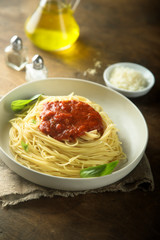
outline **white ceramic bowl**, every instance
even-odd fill
[[[118,63],[111,65],[107,68],[105,70],[103,74],[103,77],[105,82],[107,86],[119,92],[127,97],[132,98],[138,97],[142,96],[146,94],[150,91],[153,86],[155,82],[155,80],[154,76],[151,71],[150,71],[146,68],[140,65],[134,63],[124,62],[120,62],[122,63]],[[147,86],[144,89],[136,91],[132,91],[121,89],[116,87],[112,84],[111,83],[109,79],[112,72],[116,67],[125,67],[133,69],[141,73],[144,78],[145,78],[147,82]]]
[[[0,156],[7,166],[19,175],[37,184],[48,187],[57,189],[75,191],[94,189],[111,184],[121,179],[134,169],[143,156],[148,140],[148,129],[144,118],[139,110],[132,102],[122,95],[102,85],[83,80],[64,78],[49,79],[32,82],[21,85],[10,92],[0,100]],[[104,110],[118,127],[119,131],[119,137],[123,144],[124,152],[127,154],[128,160],[123,167],[109,175],[95,178],[90,178],[86,179],[80,178],[67,178],[51,176],[31,170],[15,161],[13,156],[10,151],[8,142],[9,138],[8,134],[9,132],[9,126],[8,122],[13,116],[10,106],[12,100],[29,98],[36,94],[41,93],[48,95],[67,95],[73,92],[78,95],[86,97],[102,106]]]

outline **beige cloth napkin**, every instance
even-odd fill
[[[12,171],[0,160],[0,200],[2,203],[2,207],[18,204],[18,203],[34,199],[38,199],[43,196],[44,197],[52,197],[56,196],[67,197],[72,197],[76,196],[80,194],[84,194],[104,192],[115,192],[117,191],[128,192],[132,191],[136,189],[141,189],[145,191],[154,191],[154,182],[153,177],[148,159],[145,154],[144,156],[138,165],[131,173],[121,180],[113,184],[98,189],[86,191],[71,192],[46,188],[35,184],[28,181],[19,176]]]

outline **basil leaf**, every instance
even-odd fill
[[[14,112],[18,112],[22,110],[27,109],[27,107],[29,107],[33,104],[34,104],[35,101],[39,99],[38,98],[42,95],[40,94],[38,94],[29,99],[25,100],[16,100],[11,102],[11,108]]]
[[[100,165],[93,167],[86,168],[81,170],[80,173],[80,177],[82,178],[97,177],[106,175],[111,174],[117,165],[118,163],[118,159],[117,161],[111,162],[107,164]]]
[[[112,162],[111,162],[107,164],[106,165],[105,169],[104,170],[101,174],[101,176],[107,175],[112,173],[115,168],[117,165],[119,161],[117,160]]]
[[[21,144],[21,145],[26,152],[28,152],[28,144],[26,144],[26,143],[22,141]]]
[[[84,178],[91,177],[95,177],[102,176],[99,174],[105,170],[106,164],[102,165],[101,165],[94,167],[85,168],[80,171],[80,177]]]
[[[36,124],[36,120],[34,119],[32,119],[32,123],[35,124]]]

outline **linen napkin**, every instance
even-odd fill
[[[10,205],[15,205],[21,202],[28,201],[34,199],[38,199],[41,197],[52,197],[56,196],[67,197],[73,197],[82,194],[96,193],[105,192],[114,192],[118,191],[125,192],[129,192],[138,189],[145,191],[154,191],[154,183],[153,176],[148,159],[145,154],[142,159],[135,169],[129,174],[125,177],[119,181],[113,184],[98,189],[83,191],[78,191],[74,192],[51,189],[37,185],[26,180],[19,176],[8,168],[0,158],[0,200],[2,203],[2,207]]]

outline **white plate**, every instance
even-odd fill
[[[54,79],[49,79],[32,82],[21,85],[9,93],[0,100],[0,156],[7,166],[19,175],[37,184],[48,187],[57,189],[75,191],[94,189],[111,184],[121,179],[133,170],[142,158],[148,141],[148,129],[144,118],[138,109],[130,100],[118,93],[104,86],[84,80],[64,78],[52,78]],[[109,175],[95,178],[84,179],[82,178],[74,179],[76,178],[67,178],[51,176],[31,170],[15,161],[10,151],[8,141],[8,120],[13,117],[10,107],[10,103],[14,100],[19,99],[29,98],[36,94],[41,93],[48,95],[67,95],[72,92],[85,97],[101,105],[105,111],[114,122],[120,130],[119,135],[121,141],[122,141],[124,150],[128,158],[128,162],[120,169]]]
[[[150,71],[146,68],[138,64],[126,62],[121,62],[119,63],[113,64],[106,68],[103,74],[104,82],[105,80],[106,85],[114,90],[115,90],[127,97],[132,98],[143,96],[147,94],[151,89],[154,85],[155,84],[155,80],[154,76],[151,71]],[[145,88],[141,90],[133,91],[126,90],[113,86],[109,80],[112,72],[116,67],[123,67],[130,68],[142,74],[142,76],[146,79],[147,83],[146,87]]]

